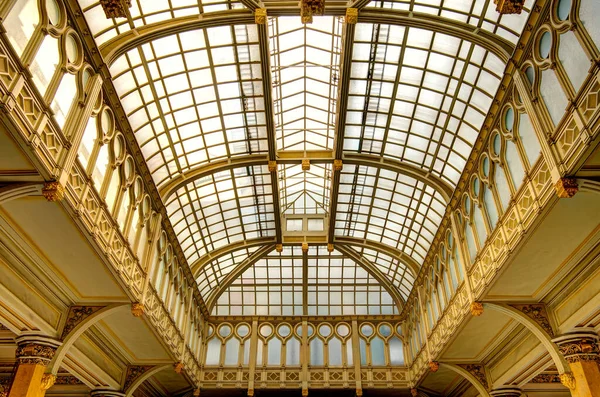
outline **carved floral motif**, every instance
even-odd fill
[[[135,381],[138,378],[144,374],[144,373],[153,368],[153,366],[128,366],[126,376],[125,383],[123,389],[123,390],[127,390]]]
[[[559,376],[560,380],[563,385],[571,390],[575,390],[576,386],[576,382],[574,376],[570,373],[564,373]]]
[[[439,369],[439,363],[436,361],[430,361],[428,364],[431,372],[437,372]]]
[[[565,177],[558,180],[555,184],[555,189],[559,198],[571,198],[577,193],[579,188],[575,178],[569,178]]]
[[[484,311],[483,304],[480,302],[472,302],[470,308],[471,313],[473,316],[477,316],[477,317],[482,315]]]
[[[544,305],[542,304],[511,304],[511,306],[525,314],[532,319],[542,327],[550,336],[555,336],[552,328]]]
[[[103,308],[103,306],[71,306],[67,318],[66,323],[63,330],[62,334],[61,339],[63,339],[78,325],[84,320],[91,315],[99,310]]]
[[[459,364],[460,368],[461,367],[473,375],[486,389],[489,388],[486,375],[485,370],[483,365],[473,364]]]
[[[561,383],[560,376],[559,374],[538,374],[538,375],[531,379],[530,383]]]
[[[356,8],[348,8],[346,9],[345,22],[348,24],[356,24],[358,19],[358,9]],[[341,164],[341,160],[339,160],[340,162]]]
[[[558,342],[560,352],[565,358],[567,362],[572,363],[583,361],[600,361],[600,348],[597,342],[597,339],[592,337],[582,337]]]
[[[144,306],[142,303],[136,302],[137,303],[133,303],[131,309],[132,315],[135,317],[141,317],[144,313]]]
[[[46,199],[47,201],[52,202],[61,201],[64,197],[64,188],[59,182],[54,181],[45,183],[42,189],[42,194]]]
[[[324,0],[301,0],[300,3],[301,13],[301,17],[302,23],[312,23],[313,19],[313,15],[324,15]]]
[[[22,344],[17,347],[15,355],[20,364],[33,364],[46,365],[54,356],[56,349],[50,346],[34,343],[28,343],[26,344]]]
[[[100,0],[100,3],[104,11],[107,18],[126,18],[127,16],[126,10],[131,7],[131,0]]]
[[[499,13],[504,14],[520,14],[522,11],[524,3],[524,0],[493,0],[496,5],[496,9]]]
[[[267,20],[267,10],[264,8],[259,8],[255,10],[255,23],[258,24],[266,24]],[[269,161],[269,171],[272,172],[275,170],[271,170],[271,161]]]

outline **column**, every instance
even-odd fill
[[[522,391],[518,388],[511,387],[508,387],[504,388],[500,388],[490,391],[490,395],[494,397],[519,397],[522,395]]]
[[[557,344],[561,353],[569,364],[571,370],[575,381],[572,390],[572,394],[579,397],[600,397],[600,348],[598,344],[600,337],[590,328],[581,328],[573,332],[567,333],[552,340]]]
[[[57,348],[61,343],[51,338],[27,332],[16,338],[18,346],[16,352],[17,368],[12,385],[10,390],[9,397],[43,397],[46,391],[54,384],[55,376],[51,374],[45,374],[46,367],[55,354]]]

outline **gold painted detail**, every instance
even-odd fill
[[[301,393],[303,397],[309,396],[308,395],[308,389],[305,389],[303,388]]]
[[[356,396],[359,397],[363,396],[363,393],[362,388],[357,388],[356,391]]]
[[[61,201],[64,197],[64,188],[59,182],[54,181],[45,183],[42,189],[42,194],[46,199],[47,201],[52,202]]]
[[[312,23],[314,15],[324,15],[324,0],[300,0],[301,17],[302,23]]]
[[[555,336],[549,320],[546,310],[545,306],[542,304],[511,304],[510,306],[520,311],[525,314],[532,319],[542,327],[550,336]]]
[[[334,245],[332,243],[328,243],[327,246],[327,251],[329,252],[333,252],[334,250]]]
[[[484,311],[483,304],[480,302],[472,302],[470,308],[470,309],[472,315],[477,317],[482,315]]]
[[[196,388],[193,393],[193,396],[195,397],[199,397],[200,395],[200,388]]]
[[[281,253],[283,250],[283,245],[281,244],[276,244],[276,248],[275,246],[276,252]]]
[[[575,178],[570,178],[566,177],[564,178],[560,178],[555,184],[555,189],[559,198],[571,198],[577,193],[579,188]]]
[[[267,23],[267,10],[264,8],[259,8],[255,10],[255,22],[256,24],[260,24],[262,25]]]
[[[302,169],[303,171],[307,171],[310,170],[310,160],[308,159],[303,159],[302,162]]]
[[[560,375],[558,374],[549,374],[545,373],[547,374],[539,374],[533,378],[531,379],[530,383],[561,383]]]
[[[343,167],[343,163],[341,159],[334,159],[333,165],[334,171],[341,171]]]
[[[358,19],[358,9],[356,8],[347,8],[346,11],[345,18],[345,22],[348,24],[356,24]]]
[[[71,306],[67,318],[66,323],[63,329],[61,339],[63,339],[79,324],[84,320],[91,315],[104,307],[105,306]]]
[[[560,375],[560,381],[563,385],[571,390],[575,390],[576,386],[576,382],[574,376],[570,373],[564,373]]]
[[[144,306],[142,303],[136,302],[137,303],[133,303],[131,308],[131,312],[134,317],[140,317],[144,314],[145,308],[144,310]]]
[[[250,388],[249,390],[248,388],[247,395],[247,396],[252,397],[254,396],[254,389]]]
[[[55,382],[56,385],[83,385],[84,383],[76,377],[71,375],[63,375],[65,376],[60,375],[62,376],[57,376]]]
[[[42,377],[41,382],[41,386],[40,386],[42,391],[46,391],[47,390],[55,384],[56,380],[56,376],[52,374],[44,374]]]
[[[100,0],[100,3],[105,13],[107,19],[114,18],[126,18],[127,16],[126,10],[131,7],[131,0]]]
[[[277,162],[275,161],[268,161],[268,171],[271,172],[276,172],[277,170]]]
[[[600,362],[600,348],[598,344],[598,338],[591,336],[581,336],[575,338],[557,341],[560,353],[564,356],[567,362],[574,363],[584,361],[595,361]]]
[[[127,369],[125,382],[123,390],[127,391],[130,386],[142,375],[149,370],[153,368],[153,366],[128,366]]]
[[[181,374],[183,372],[184,366],[182,362],[176,362],[178,363],[174,364],[174,370],[177,374]]]
[[[53,347],[36,343],[28,343],[17,346],[15,355],[17,359],[20,364],[31,364],[46,365],[54,356],[56,349]]]
[[[504,388],[493,390],[490,393],[491,396],[496,397],[520,397],[522,394],[521,390],[517,388],[509,387],[511,388]]]
[[[521,14],[525,0],[493,0],[496,5],[496,11],[502,14]]]
[[[472,375],[487,389],[489,387],[484,367],[483,365],[473,364],[458,364],[459,366],[467,371]]]
[[[411,388],[410,391],[412,397],[417,397],[418,395],[418,390],[415,388]]]
[[[307,251],[308,253],[309,245],[308,247],[308,243],[305,242],[303,243],[302,244],[302,251],[306,253]]]
[[[439,362],[435,361],[429,361],[428,366],[429,364],[430,371],[435,373],[436,372],[439,370]]]

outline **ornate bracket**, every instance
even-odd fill
[[[42,194],[46,199],[46,200],[50,202],[54,202],[61,201],[64,197],[64,188],[59,182],[53,181],[45,183],[42,189]]]
[[[472,302],[470,306],[470,311],[472,315],[477,317],[482,315],[484,311],[483,304],[480,302]]]

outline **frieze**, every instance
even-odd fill
[[[598,344],[598,337],[591,335],[589,336],[575,336],[571,338],[558,338],[554,341],[558,344],[559,350],[565,358],[567,362],[572,363],[584,361],[600,361],[600,348]]]
[[[53,357],[55,353],[56,349],[50,346],[33,343],[28,343],[26,344],[22,344],[17,347],[15,355],[17,359],[20,364],[33,364],[46,365]]]
[[[84,320],[91,315],[103,308],[103,306],[71,306],[69,310],[68,316],[62,334],[61,339],[63,339],[78,325]]]
[[[530,383],[561,383],[560,376],[558,373],[554,374],[543,373],[545,374],[539,374],[530,380]]]

